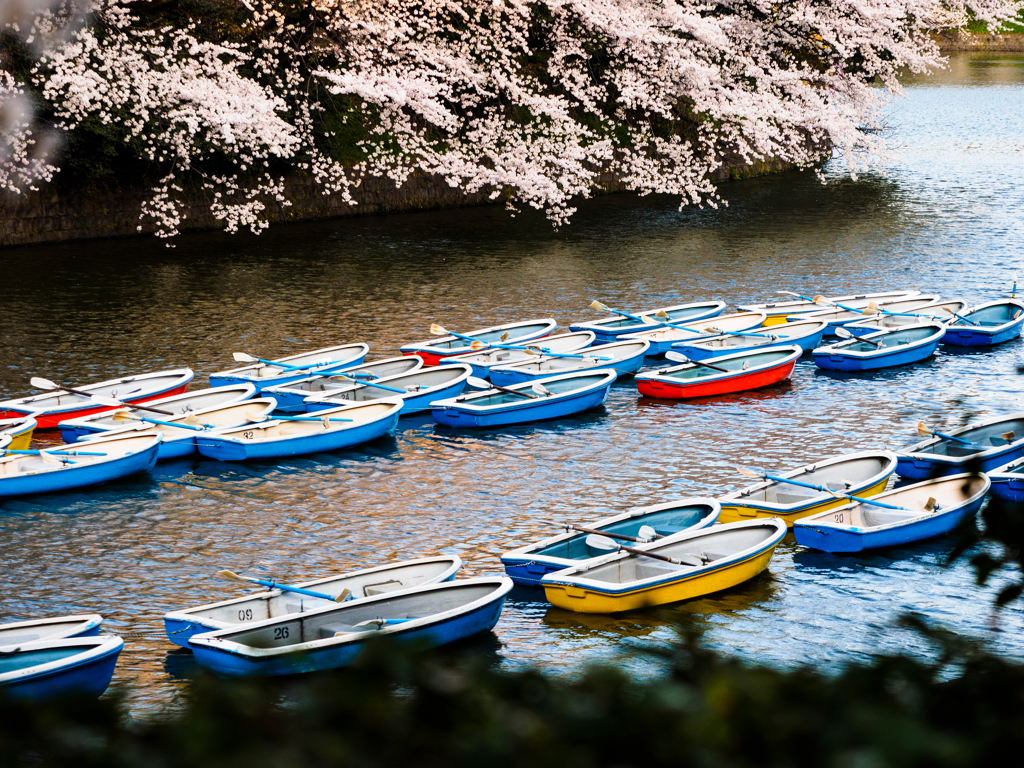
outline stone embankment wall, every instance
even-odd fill
[[[55,185],[30,194],[0,194],[0,246],[7,246],[115,236],[136,235],[141,223],[144,232],[153,230],[149,221],[139,221],[140,207],[146,195],[145,187],[83,191],[67,190]],[[488,204],[493,202],[486,193],[467,195],[448,185],[444,178],[415,174],[399,189],[388,179],[368,178],[352,193],[358,205],[348,205],[339,195],[325,196],[310,178],[294,177],[286,181],[285,195],[292,205],[282,206],[275,203],[268,213],[269,221],[276,223]],[[186,212],[187,216],[178,228],[182,231],[217,228],[224,225],[211,214],[208,200],[198,196]],[[785,170],[789,165],[779,162],[766,162],[753,165],[734,165],[721,169],[715,180],[742,178]],[[623,191],[623,184],[610,175],[600,178],[596,193]]]
[[[973,33],[952,30],[935,34],[934,38],[943,52],[1024,52],[1024,34],[1016,33],[1005,34]]]

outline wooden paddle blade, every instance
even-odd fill
[[[817,295],[812,298],[812,302],[819,305],[829,306],[833,306],[832,302],[823,295]]]
[[[248,580],[226,569],[216,571],[215,576],[228,580],[243,582],[247,582]]]
[[[57,384],[47,379],[39,377],[32,377],[29,382],[34,388],[48,390],[54,390],[59,388]]]
[[[488,346],[487,344],[478,340],[474,340],[476,341],[471,342],[470,347],[471,349],[476,350],[482,349]]]
[[[595,300],[589,306],[593,309],[601,311],[611,311],[608,306],[600,302]]]
[[[917,426],[918,435],[930,437],[934,433],[921,421]]]
[[[336,597],[335,602],[343,602],[347,600],[351,597],[351,592],[348,588],[344,588],[337,598]]]
[[[1012,430],[1011,432],[1002,433],[1001,437],[1008,443],[1012,443],[1015,439],[1015,434]]]
[[[752,469],[747,468],[740,466],[735,467],[739,473],[749,477],[763,479],[763,475]]]
[[[433,335],[443,336],[450,335],[448,331],[443,327],[435,323],[436,324],[431,324],[429,332]]]
[[[112,415],[115,420],[141,421],[140,417],[132,413],[127,409],[122,409],[118,411],[115,411]]]
[[[929,497],[925,505],[925,510],[930,511],[937,511],[939,507],[937,500],[933,497]]]
[[[505,331],[501,336],[499,340],[503,342],[508,340],[509,336],[509,332]]]
[[[654,316],[659,319],[663,320],[670,319],[670,316],[663,310],[659,310]]]
[[[252,356],[245,353],[239,352],[234,352],[232,356],[235,361],[240,362],[258,362],[258,358]]]

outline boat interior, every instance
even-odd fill
[[[971,442],[967,444],[954,440],[941,438],[934,444],[907,450],[917,453],[925,453],[959,458],[990,450],[996,447],[1008,445],[1024,437],[1024,418],[1014,418],[959,432],[956,437]]]
[[[83,621],[83,617],[79,616],[65,621],[51,621],[30,624],[26,627],[23,622],[19,622],[15,625],[7,627],[0,625],[0,646],[33,642],[48,637],[57,637],[76,630],[81,631],[88,626],[87,622]]]
[[[394,408],[394,403],[369,403],[357,408],[347,408],[336,413],[329,410],[315,412],[307,415],[312,420],[271,420],[265,423],[255,423],[226,430],[217,434],[246,442],[259,442],[283,439],[351,428],[384,416]],[[346,421],[325,421],[325,419],[345,419]]]
[[[412,594],[399,595],[391,599],[376,600],[371,603],[357,602],[348,604],[342,603],[333,609],[295,615],[264,626],[218,633],[217,637],[254,648],[268,649],[281,648],[317,640],[332,638],[339,634],[373,632],[380,628],[374,623],[356,627],[361,622],[378,619],[391,620],[407,620],[423,618],[457,609],[493,594],[503,586],[496,580],[483,583],[463,582],[450,582],[435,588]]]
[[[853,340],[834,345],[836,350],[846,352],[850,351],[861,352],[875,352],[881,349],[894,348],[920,342],[934,336],[941,335],[944,330],[931,325],[912,325],[875,338],[872,340],[881,343],[880,348],[868,341],[859,341]]]
[[[104,440],[100,442],[88,441],[71,444],[53,446],[40,455],[30,455],[8,454],[0,458],[0,477],[67,468],[82,465],[99,463],[124,456],[144,449],[152,444],[154,432],[150,430],[144,433],[134,432],[121,438]],[[80,455],[68,456],[54,454],[59,451],[70,451],[92,453],[100,453],[103,455]]]
[[[64,660],[93,649],[91,646],[70,646],[72,647],[44,648],[23,650],[19,648],[8,650],[0,650],[0,675],[19,671],[49,663]]]
[[[836,509],[806,518],[802,523],[825,522],[856,527],[873,528],[923,518],[946,509],[956,507],[985,490],[985,478],[976,474],[968,478],[953,478],[916,487],[910,487],[892,492],[880,500],[887,504],[904,507],[908,510],[892,510],[867,504],[860,504]],[[931,509],[926,508],[932,499],[939,505]]]
[[[766,524],[733,529],[722,529],[710,528],[698,535],[652,550],[657,553],[678,559],[691,558],[701,561],[702,565],[675,564],[638,555],[631,555],[607,563],[576,569],[569,577],[616,584],[624,584],[681,572],[690,572],[763,544],[778,534],[776,525]]]
[[[869,455],[843,459],[827,465],[810,465],[788,479],[821,486],[837,491],[845,492],[857,488],[862,488],[873,480],[880,479],[895,469],[895,462],[883,455]],[[817,498],[824,500],[827,496],[823,492],[789,484],[766,481],[731,493],[722,498],[737,501],[748,500],[783,505],[801,504]]]
[[[707,505],[693,505],[644,514],[597,528],[601,531],[636,537],[641,526],[650,526],[661,536],[669,536],[692,527],[714,513],[713,508]],[[607,550],[591,548],[586,543],[587,534],[579,533],[558,542],[526,550],[522,553],[576,560],[581,560],[608,554]],[[632,543],[626,541],[622,541],[628,545]]]
[[[466,369],[461,366],[451,365],[422,369],[406,374],[379,380],[380,383],[392,388],[403,389],[412,395],[451,384],[461,377],[466,377]],[[374,386],[370,383],[362,384],[355,384],[343,381],[341,386],[336,389],[325,389],[331,401],[367,402],[388,397],[402,396],[397,393]]]
[[[215,428],[222,428],[245,424],[252,420],[271,413],[277,404],[272,398],[257,398],[230,405],[175,417],[162,417],[169,423],[179,423],[186,424],[192,416],[198,422],[195,426],[210,425]],[[114,423],[123,426],[137,425],[139,428],[162,433],[165,440],[177,440],[183,438],[194,437],[197,433],[196,429],[178,428],[164,424],[152,424],[145,422],[126,420],[115,420]],[[142,412],[138,415],[148,416],[147,412]],[[153,414],[154,419],[160,414]]]
[[[337,598],[346,588],[350,593],[350,599],[371,597],[424,584],[441,578],[452,566],[451,561],[446,559],[398,566],[369,573],[345,575],[295,585],[313,591],[321,592]],[[232,624],[266,620],[294,613],[300,613],[339,604],[333,601],[290,592],[268,593],[257,594],[247,599],[231,600],[174,613],[183,617],[189,616],[205,618],[220,622]]]
[[[539,402],[551,396],[569,393],[596,385],[605,379],[605,375],[585,375],[556,381],[539,381],[552,395],[538,394],[532,390],[533,383],[526,385],[515,385],[516,389],[534,397]],[[458,402],[480,407],[503,405],[526,402],[529,398],[511,393],[498,391],[463,394],[456,398]]]

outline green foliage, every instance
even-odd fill
[[[1007,34],[1005,33],[1017,34],[1024,33],[1024,8],[1018,14],[1014,21],[1004,23],[1000,29],[990,29],[988,23],[973,18],[969,21],[966,28],[968,32],[979,34],[986,34],[992,32],[1000,34]]]

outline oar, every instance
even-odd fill
[[[351,419],[337,417],[293,416],[269,416],[265,414],[258,414],[260,415],[248,416],[247,420],[252,422],[261,423],[267,421],[316,421],[323,422],[326,428],[326,422],[351,422],[355,420]]]
[[[494,346],[501,347],[500,343],[485,342],[468,335],[462,334],[446,329],[438,324],[431,324],[429,331],[432,335],[441,336],[451,336],[472,342],[470,347],[474,341],[487,346]],[[499,340],[501,342],[505,341],[509,336],[507,331],[502,334]]]
[[[534,345],[527,346],[523,345],[495,344],[475,340],[470,344],[470,348],[474,350],[479,350],[487,348],[522,350],[530,354],[537,355],[541,354],[554,357],[586,359],[591,358],[604,361],[615,359],[613,357],[593,354],[587,355],[555,352],[547,348]]]
[[[549,396],[554,394],[540,383],[534,383],[531,388],[536,394],[530,394],[526,392],[497,385],[476,377],[469,377],[467,383],[474,388],[483,390],[494,389],[507,393],[524,397],[531,399],[537,399],[541,396]]]
[[[665,353],[665,356],[668,360],[681,363],[692,363],[692,364],[716,370],[721,372],[728,373],[733,372],[728,369],[718,366],[691,359],[681,353],[669,351]]]
[[[943,439],[978,448],[983,448],[985,447],[972,441],[935,431],[930,429],[921,421],[917,427],[919,435],[929,437],[935,436]]]
[[[808,302],[815,303],[813,298],[809,297],[789,291],[781,290],[777,290],[776,293],[786,295],[794,296],[798,298],[802,299]]]
[[[895,316],[922,317],[933,317],[933,315],[921,313],[894,312],[885,309],[874,302],[870,302],[866,309],[874,313]]]
[[[125,411],[118,411],[113,414],[113,419],[121,421],[138,421],[165,426],[169,427],[195,431],[204,431],[209,428],[213,428],[213,425],[207,425],[197,426],[186,423],[189,417],[197,421],[194,415],[190,414],[183,422],[179,423],[164,421],[141,416]]]
[[[9,454],[37,455],[44,456],[52,455],[75,456],[107,456],[107,453],[97,452],[75,451],[39,450],[0,449],[0,455]]]
[[[233,359],[238,362],[243,362],[254,363],[258,362],[266,365],[294,371],[301,370],[307,370],[310,368],[339,363],[341,361],[321,361],[299,366],[258,358],[245,353],[235,352],[233,355]]]
[[[637,537],[595,529],[571,523],[551,523],[567,530],[574,530],[579,532],[640,543],[647,543],[651,541],[662,537],[658,535],[653,527],[645,525],[640,527]]]
[[[975,326],[979,323],[961,315],[948,307],[943,307],[944,311],[948,312],[952,314],[956,317],[971,325]]]
[[[377,625],[378,630],[389,624],[397,624],[416,620],[412,618],[393,618],[389,619],[381,618],[376,618],[363,621],[352,626],[355,627],[361,627],[373,624]],[[346,633],[338,632],[335,636]]]
[[[896,510],[917,513],[917,511],[907,508],[884,503],[827,488],[828,487],[792,480],[742,467],[737,467],[738,471],[745,476],[781,483],[793,485],[823,492],[839,498],[844,498],[866,504]]]
[[[701,566],[705,564],[701,558],[683,554],[683,559],[677,559],[619,544],[601,534],[592,534],[587,536],[586,543],[589,547],[607,551],[624,551],[631,554],[659,560],[679,565]]]
[[[705,329],[721,335],[733,335],[768,338],[772,340],[776,340],[779,338],[773,334],[739,331],[728,331],[716,326],[709,326]]]
[[[344,374],[332,374],[330,378],[340,378],[351,382],[357,384],[362,387],[373,387],[406,395],[410,394],[408,390],[393,387],[373,382],[363,382]],[[330,393],[326,392],[324,397],[330,397]]]
[[[851,339],[866,342],[874,345],[876,349],[880,348],[883,346],[882,342],[864,337],[859,337],[853,334],[845,328],[839,327],[835,329],[836,335],[840,338],[849,340]]]
[[[617,314],[642,323],[646,323],[649,321],[640,316],[633,315],[623,311],[612,308],[596,300],[590,304],[590,308],[601,311]],[[702,332],[685,326],[669,322],[659,318],[655,321],[658,325],[670,327],[701,335]],[[663,311],[659,314],[669,317]],[[652,317],[658,317],[657,313]]]
[[[820,295],[813,297],[812,302],[820,306],[826,306],[837,307],[841,309],[859,314],[865,314],[864,310],[841,304]]]
[[[216,576],[220,577],[227,580],[259,584],[272,589],[296,593],[336,602],[344,602],[351,594],[347,588],[343,590],[341,594],[336,597],[328,594],[291,586],[279,584],[268,580],[264,580],[253,577],[242,576],[234,573],[229,570],[221,570],[216,572]]]
[[[159,413],[165,415],[174,416],[174,413],[152,407],[97,395],[63,386],[44,378],[38,377],[31,377],[30,382],[33,387],[45,390],[59,390],[91,399],[100,404],[111,407],[127,406],[133,408]]]

